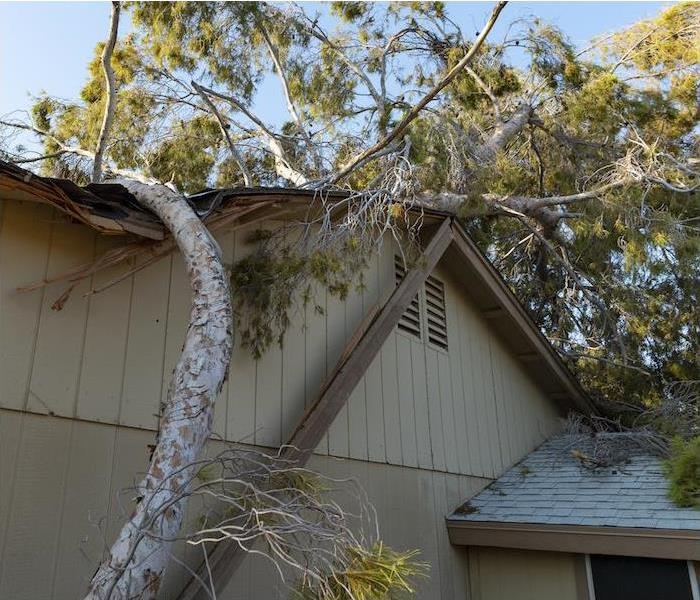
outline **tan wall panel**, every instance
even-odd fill
[[[326,372],[331,373],[342,353],[346,338],[345,317],[345,304],[333,294],[329,292],[327,296],[326,321]],[[340,411],[328,430],[328,452],[333,455],[340,456],[349,456],[349,424],[348,407],[347,402]]]
[[[481,548],[470,548],[469,552],[470,600],[578,600],[576,572],[576,558],[572,554]]]
[[[90,278],[81,281],[73,289],[69,298],[61,310],[55,310],[55,303],[70,286],[64,282],[48,286],[43,299],[27,406],[28,410],[64,416],[74,416],[87,321],[88,299],[84,296],[90,288]],[[47,276],[51,278],[91,261],[94,255],[95,233],[82,225],[59,222],[54,225]]]
[[[46,598],[51,598],[57,555],[59,551],[58,543],[63,507],[63,498],[73,424],[71,420],[25,414],[19,445],[18,455],[12,476],[12,493],[7,505],[8,514],[0,564],[0,597],[16,600]],[[5,419],[6,412],[0,410],[0,418]]]
[[[41,289],[26,293],[17,293],[16,287],[43,280],[46,276],[50,246],[52,221],[55,217],[54,211],[44,206],[29,203],[4,202],[3,221],[0,231],[0,406],[17,409],[25,408],[36,343],[36,336],[41,308],[45,290]]]
[[[381,354],[378,354],[368,368],[364,378],[365,388],[366,416],[366,425],[365,430],[368,448],[368,456],[369,460],[380,462],[387,462],[384,419],[384,404],[382,382],[382,369]],[[363,294],[363,315],[377,307],[380,301],[381,285],[380,281],[382,276],[379,256],[374,256],[370,263],[370,270],[365,278],[365,288]]]
[[[20,448],[23,429],[23,413],[19,412],[1,411],[0,426],[0,482],[3,482],[0,486],[0,553],[5,547],[4,541],[9,522],[11,500],[14,492],[16,465]]]
[[[0,597],[15,600],[71,600],[81,595],[102,554],[104,537],[110,544],[132,507],[133,487],[146,467],[149,445],[155,434],[150,431],[4,410],[0,410],[0,475],[11,484],[0,488],[0,516],[7,525],[0,556]],[[466,566],[463,552],[449,547],[443,518],[465,493],[473,494],[485,486],[488,480],[354,460],[315,456],[309,466],[332,477],[356,479],[365,489],[378,514],[382,538],[397,550],[421,549],[421,559],[432,564],[430,579],[420,583],[419,600],[453,600],[455,591],[462,592]],[[220,600],[239,598],[284,599],[289,595],[267,562],[255,559],[246,561],[227,591],[219,596]],[[172,565],[162,597],[169,599],[187,575],[184,568]],[[200,556],[198,548],[186,548],[180,544],[175,551],[178,558],[196,562]],[[189,523],[199,514],[194,504],[186,517]]]
[[[93,295],[89,298],[89,304],[76,411],[77,418],[110,423],[119,422],[128,328],[133,282],[130,276],[104,292]],[[108,284],[126,273],[130,267],[125,264],[95,274],[92,279],[93,287],[98,288]],[[96,242],[96,256],[124,243],[117,238],[102,236]]]
[[[60,506],[53,515],[59,519],[60,531],[57,547],[53,585],[54,598],[64,598],[77,597],[76,592],[87,588],[91,571],[101,558],[105,545],[102,530],[109,503],[111,470],[115,434],[114,428],[84,425],[79,422],[74,422],[64,488]]]
[[[255,423],[256,364],[248,350],[241,345],[239,333],[234,330],[234,344],[229,372],[227,425],[226,427],[228,439],[250,443],[254,442]],[[233,255],[233,261],[239,261],[246,257],[253,249],[247,239],[248,233],[244,231],[236,231],[235,236]]]
[[[163,376],[170,282],[172,255],[155,263],[138,272],[134,276],[126,355],[120,423],[127,426],[156,428],[163,385]]]
[[[22,282],[43,276],[48,262],[52,272],[78,264],[93,252],[91,232],[83,227],[59,222],[53,225],[54,248],[49,252],[49,224],[37,219],[37,207],[14,203],[5,211],[0,239],[0,274],[3,290],[0,300],[0,351],[7,362],[0,361],[0,407],[25,409],[29,373],[33,365],[32,393],[29,410],[152,429],[156,426],[159,400],[164,399],[171,374],[183,342],[189,309],[189,291],[182,261],[177,255],[161,261],[86,301],[76,290],[63,311],[51,311],[50,305],[61,286],[52,286],[42,298],[41,292],[13,298],[8,290]],[[449,350],[445,353],[403,333],[392,333],[316,451],[320,453],[485,477],[495,477],[543,440],[556,427],[556,410],[530,380],[506,347],[490,333],[487,322],[475,311],[463,289],[438,267],[435,274],[445,282]],[[386,298],[395,286],[393,259],[395,244],[389,241],[369,264],[363,290],[352,290],[345,302],[317,287],[310,302],[292,311],[292,325],[281,350],[275,343],[259,362],[236,339],[228,382],[215,411],[214,433],[228,439],[276,447],[292,431],[306,406],[317,397],[318,391],[362,318],[379,297]],[[238,260],[254,249],[248,240],[254,226],[218,237],[226,261]],[[118,269],[96,275],[93,283],[100,286],[119,274]],[[21,251],[27,254],[21,265],[9,258]],[[100,252],[114,241],[98,240]]]
[[[308,408],[318,397],[320,381],[325,381],[327,374],[326,354],[327,306],[326,292],[320,284],[312,283],[310,287],[310,299],[304,307],[305,347],[304,345],[305,361],[305,407]],[[328,438],[327,433],[316,448],[318,454],[328,454]]]

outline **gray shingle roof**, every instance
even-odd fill
[[[700,510],[676,507],[667,497],[668,484],[664,475],[660,459],[654,456],[637,452],[623,466],[591,470],[583,467],[580,461],[571,455],[572,443],[570,438],[560,437],[545,443],[484,490],[460,507],[448,518],[452,520],[571,525],[682,529],[700,530]],[[575,448],[586,453],[586,439],[576,443]]]

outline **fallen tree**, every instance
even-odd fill
[[[467,39],[440,3],[385,5],[337,3],[325,15],[312,15],[295,5],[184,3],[133,3],[134,34],[117,43],[118,7],[114,9],[109,41],[98,49],[80,102],[70,103],[47,97],[37,99],[30,122],[3,120],[4,131],[28,130],[44,141],[44,155],[18,154],[5,142],[2,155],[19,164],[43,164],[45,172],[81,183],[114,177],[171,232],[167,238],[116,250],[66,275],[70,283],[136,255],[152,262],[178,248],[186,258],[194,296],[186,346],[172,381],[154,457],[136,510],[93,580],[92,597],[109,597],[111,591],[152,598],[167,564],[171,533],[179,527],[184,499],[174,502],[172,514],[151,518],[153,508],[166,505],[190,476],[172,477],[180,466],[193,464],[210,432],[211,409],[226,372],[231,342],[231,301],[224,269],[207,227],[191,207],[187,194],[209,186],[272,185],[310,189],[322,196],[332,189],[347,192],[326,202],[315,222],[322,234],[294,249],[304,260],[319,250],[339,252],[350,242],[367,251],[382,233],[397,231],[408,209],[433,208],[458,216],[501,270],[547,335],[602,392],[651,401],[668,377],[694,379],[697,326],[697,167],[697,5],[682,3],[578,53],[559,31],[540,22],[527,22],[496,44],[486,41],[505,4],[499,2],[475,39]],[[254,92],[267,72],[277,78],[289,118],[282,124],[265,122],[255,111]],[[506,59],[510,51],[525,52],[528,66],[518,70]],[[657,320],[638,308],[650,305],[663,316]],[[333,17],[340,27],[331,35],[323,24]],[[221,214],[206,222],[223,226],[228,216]],[[188,425],[174,418],[185,411]]]

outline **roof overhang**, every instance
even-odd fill
[[[700,561],[700,530],[615,527],[604,527],[469,521],[447,518],[447,525],[450,543],[456,546],[480,546],[515,549],[549,551],[586,554],[600,554]]]
[[[563,411],[574,410],[587,414],[597,414],[597,410],[569,369],[517,299],[500,274],[461,227],[455,224],[453,228],[453,241],[443,258],[443,264],[461,284],[466,294],[471,298],[482,317],[488,321],[491,329],[501,338],[523,366],[549,398],[559,405]]]

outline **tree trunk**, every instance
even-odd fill
[[[120,3],[113,0],[110,25],[110,33],[102,54],[101,60],[105,78],[105,109],[96,147],[91,181],[98,184],[102,179],[102,164],[116,108],[117,95],[115,74],[111,64],[112,55],[117,41],[120,10]]]
[[[129,180],[116,180],[131,191],[140,203],[158,215],[172,234],[185,260],[192,291],[190,320],[182,353],[173,374],[160,420],[158,441],[147,474],[138,487],[139,502],[111,549],[109,557],[102,563],[92,579],[86,599],[126,598],[155,599],[171,556],[173,540],[179,533],[186,505],[182,497],[193,474],[191,465],[199,456],[211,432],[214,405],[227,374],[232,346],[232,310],[228,278],[221,260],[218,245],[184,198],[162,185],[140,183]]]

